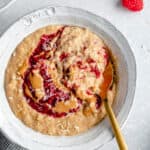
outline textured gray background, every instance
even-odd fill
[[[130,150],[150,150],[150,115],[149,117],[150,108],[150,50],[150,0],[145,0],[145,7],[143,11],[139,13],[130,12],[122,8],[120,4],[120,0],[60,0],[16,0],[9,8],[4,11],[0,13],[0,35],[15,21],[20,17],[29,12],[36,9],[52,4],[65,5],[75,7],[83,8],[93,12],[107,19],[119,29],[125,36],[128,40],[133,50],[134,54],[136,58],[137,66],[137,85],[134,104],[128,120],[123,129],[124,134]],[[0,134],[0,150],[21,150],[12,144],[8,144],[7,140]],[[114,150],[118,149],[115,140],[113,140],[100,149],[102,150]]]

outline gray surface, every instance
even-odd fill
[[[150,105],[149,99],[150,100],[150,69],[150,20],[150,0],[145,0],[145,8],[142,12],[138,13],[133,13],[121,8],[120,4],[120,0],[103,0],[99,1],[95,0],[56,0],[21,0],[16,0],[8,9],[0,13],[0,34],[2,34],[8,27],[12,23],[21,16],[35,9],[52,4],[67,5],[69,6],[83,8],[93,12],[105,18],[115,25],[125,36],[128,40],[133,50],[134,54],[136,58],[137,66],[137,85],[135,97],[135,101],[130,115],[126,124],[123,129],[124,134],[130,150],[150,150],[150,141],[149,143],[150,135],[150,119],[149,115]],[[19,150],[12,144],[8,145],[5,138],[0,135],[0,150]],[[115,140],[113,140],[109,143],[100,149],[102,150],[116,150],[117,146]]]
[[[0,135],[0,150],[26,150],[24,149],[19,146],[14,144],[9,141],[1,134]]]

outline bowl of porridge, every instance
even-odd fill
[[[45,149],[48,147],[55,149],[67,149],[71,147],[73,149],[92,149],[97,148],[107,143],[113,137],[109,123],[106,118],[106,113],[103,102],[101,98],[102,87],[101,86],[104,80],[103,74],[108,64],[111,64],[113,71],[113,81],[111,86],[108,90],[110,97],[109,102],[112,106],[120,124],[122,126],[128,115],[132,105],[135,87],[136,70],[134,57],[126,40],[120,32],[108,22],[104,19],[100,17],[83,10],[66,7],[56,6],[51,6],[34,12],[22,18],[10,27],[1,38],[0,42],[3,43],[0,47],[1,51],[1,63],[0,67],[2,71],[1,80],[1,100],[0,105],[1,109],[0,114],[2,118],[1,130],[12,141],[26,148],[33,149]]]

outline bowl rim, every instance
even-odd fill
[[[81,8],[76,8],[68,6],[60,5],[50,5],[46,7],[43,7],[36,9],[33,10],[20,17],[7,28],[8,29],[4,31],[0,37],[0,42],[2,38],[7,32],[8,32],[10,28],[14,26],[17,22],[21,21],[24,17],[28,17],[28,16],[32,15],[38,11],[41,11],[45,9],[46,8],[52,8],[50,7],[59,8],[66,8],[72,10],[70,9],[75,9],[80,11],[83,12],[87,13],[93,16],[94,18],[95,16],[98,20],[101,19],[105,22],[109,24],[112,28],[113,26],[113,30],[119,34],[119,36],[121,36],[124,40],[124,42],[126,42],[129,49],[128,49],[131,57],[132,57],[133,61],[132,59],[133,67],[134,71],[133,69],[133,74],[132,76],[134,77],[133,80],[134,85],[132,87],[132,92],[130,96],[132,98],[130,98],[131,100],[127,102],[131,102],[128,105],[130,106],[127,111],[126,114],[122,120],[120,124],[120,127],[123,128],[123,127],[126,123],[131,112],[132,107],[134,102],[134,98],[136,86],[137,73],[135,57],[133,52],[129,44],[127,39],[125,37],[114,25],[104,18],[94,13],[87,10],[85,10]],[[15,141],[8,136],[10,135],[7,135],[3,130],[2,131],[0,126],[0,130],[4,136],[8,139],[13,143],[14,143],[23,147],[23,146],[19,144]],[[127,98],[127,96],[129,91],[127,88],[127,92],[125,98],[126,100]],[[112,140],[114,136],[112,136],[112,138],[108,141],[107,142],[107,143],[111,141]],[[103,146],[102,144],[101,146],[97,146],[97,148],[99,148]],[[1,56],[1,51],[0,53],[0,58]],[[119,111],[118,114],[120,113]]]
[[[7,4],[6,2],[6,6],[5,4],[4,6],[0,8],[0,13],[4,11],[13,4],[16,0],[10,0]]]

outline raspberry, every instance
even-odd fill
[[[122,0],[122,5],[132,11],[139,11],[143,9],[143,0]]]

